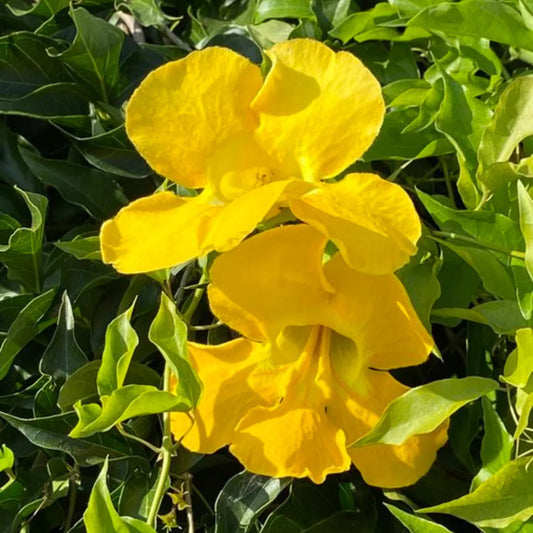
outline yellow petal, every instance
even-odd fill
[[[379,445],[349,449],[349,454],[354,464],[361,473],[366,483],[384,488],[397,488],[412,485],[425,475],[435,460],[437,452],[447,441],[448,420],[430,434],[414,435],[401,446]]]
[[[348,175],[338,183],[325,184],[290,202],[291,209],[296,216],[326,234],[337,246],[344,258],[351,267],[366,273],[379,275],[393,272],[408,262],[410,256],[416,252],[416,243],[421,234],[421,224],[413,204],[408,195],[400,186],[382,179],[375,175],[362,173]]]
[[[413,484],[427,472],[434,461],[438,450],[444,445],[447,439],[448,420],[434,431],[428,434],[414,436],[400,446],[378,445],[348,449],[349,456],[368,484],[385,488],[396,488]],[[344,373],[346,369],[335,364],[335,354],[332,353],[332,366],[337,386],[331,387],[335,394],[328,407],[328,414],[333,422],[344,430],[348,444],[365,435],[376,424],[387,405],[393,400],[409,389],[396,381],[389,373],[369,370],[359,378],[364,381],[364,386],[354,382],[349,384]]]
[[[187,200],[169,192],[165,192],[138,199],[119,211],[115,218],[106,221],[101,228],[100,238],[103,262],[110,263],[120,272],[130,274],[148,272],[172,266],[188,260],[199,255],[200,247],[198,240],[199,227],[202,219],[214,210],[200,197]]]
[[[291,183],[286,181],[273,183],[250,191],[225,206],[215,201],[208,190],[196,197],[184,199],[169,192],[157,194],[134,201],[119,212],[116,217],[103,223],[100,236],[103,262],[110,263],[119,271],[127,274],[147,272],[172,266],[206,254],[213,250],[222,251],[228,250],[244,239],[269,212]]]
[[[258,122],[249,105],[261,86],[262,80],[259,68],[240,55],[226,48],[212,47],[189,54],[186,58],[166,64],[150,73],[133,94],[127,107],[126,116],[126,127],[128,135],[141,154],[158,173],[187,187],[204,187],[207,183],[207,160],[216,151],[217,146],[235,137],[246,138],[245,131],[251,137]]]
[[[327,303],[328,293],[325,288],[321,264],[322,253],[327,239],[311,227],[304,225],[297,225],[272,229],[245,241],[238,247],[218,257],[211,268],[211,284],[208,290],[210,304],[214,314],[231,327],[251,339],[256,340],[274,339],[285,326],[315,324],[317,314]]]
[[[242,421],[230,450],[250,472],[276,477],[309,477],[316,483],[322,483],[327,474],[347,471],[351,462],[346,450],[346,443],[343,431],[331,424],[325,413],[310,408],[294,408],[284,401],[279,407],[253,409]]]
[[[365,366],[380,369],[389,369],[416,365],[425,361],[433,347],[434,343],[417,316],[406,292],[399,280],[392,274],[381,276],[371,276],[350,269],[338,253],[324,267],[325,275],[335,292],[322,323],[355,342],[358,357],[365,361]],[[350,357],[337,361],[337,365],[351,365]],[[344,370],[339,366],[339,374],[348,375],[348,369]]]
[[[337,175],[365,152],[378,134],[384,115],[384,106],[379,83],[357,58],[347,52],[335,53],[322,43],[307,39],[296,39],[275,45],[267,54],[272,61],[272,67],[259,93],[252,103],[252,108],[259,114],[260,124],[256,136],[259,143],[285,171],[287,176],[300,177],[308,181],[315,181]]]
[[[212,453],[233,440],[234,429],[249,409],[262,405],[268,405],[279,399],[278,381],[262,374],[256,377],[252,375],[266,357],[264,347],[241,338],[221,345],[213,346],[205,346],[189,342],[189,355],[203,385],[203,390],[199,403],[192,413],[195,422],[191,429],[191,420],[185,413],[171,413],[171,429],[174,436],[178,440],[183,437],[182,443],[190,450],[202,453]]]

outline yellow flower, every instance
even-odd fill
[[[308,477],[320,484],[327,474],[346,471],[352,461],[369,484],[391,488],[412,484],[426,473],[447,437],[447,422],[432,433],[412,437],[401,446],[377,445],[347,450],[347,445],[367,433],[390,402],[408,389],[387,373],[388,369],[420,364],[427,358],[433,343],[418,319],[401,284],[394,275],[372,276],[351,269],[338,253],[322,267],[322,257],[327,238],[308,225],[279,227],[257,235],[216,259],[211,270],[209,298],[213,313],[245,337],[214,347],[189,342],[191,359],[204,385],[203,395],[196,409],[191,413],[195,420],[193,427],[188,416],[181,413],[171,413],[171,432],[190,450],[209,454],[228,444],[231,451],[249,471],[276,477]]]
[[[337,246],[352,268],[375,274],[390,273],[404,264],[413,253],[421,231],[419,219],[409,198],[402,188],[371,174],[350,174],[339,183],[320,182],[338,175],[365,152],[377,135],[383,119],[384,106],[378,82],[356,57],[346,52],[335,53],[323,44],[307,39],[297,39],[276,45],[266,53],[273,64],[264,81],[259,67],[229,49],[214,47],[194,52],[181,60],[168,63],[149,74],[132,96],[127,108],[126,127],[129,136],[141,154],[156,172],[188,188],[203,189],[200,195],[190,198],[164,192],[136,200],[103,225],[101,233],[102,258],[123,273],[146,272],[172,266],[215,250],[222,252],[231,249],[281,206],[289,206],[296,216],[326,234]]]

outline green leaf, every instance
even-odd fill
[[[115,457],[128,457],[142,454],[142,446],[138,445],[116,433],[108,433],[94,437],[75,439],[68,436],[76,422],[77,418],[74,412],[38,418],[26,419],[20,418],[4,412],[0,412],[0,417],[11,426],[19,431],[32,443],[41,448],[60,451],[69,454],[82,465],[90,465],[100,463],[106,456]]]
[[[4,378],[9,370],[15,358],[23,347],[31,341],[39,332],[38,324],[48,309],[53,299],[55,292],[53,288],[31,300],[26,306],[25,306],[11,325],[0,347],[0,379]]]
[[[459,379],[453,378],[437,381],[408,390],[389,404],[372,430],[351,445],[357,447],[372,444],[385,444],[400,445],[413,435],[429,433],[434,430],[443,422],[464,405],[497,389],[499,384],[491,379],[479,377],[468,377]]]
[[[424,9],[411,19],[407,25],[411,27],[418,27],[436,34],[448,37],[453,36],[459,37],[464,36],[482,39],[488,39],[495,42],[529,50],[533,50],[533,37],[530,31],[524,23],[518,11],[500,0],[465,0],[455,3],[444,3]]]
[[[101,261],[100,243],[99,236],[93,236],[85,237],[77,236],[71,241],[60,241],[53,243],[56,247],[80,260],[94,260]]]
[[[277,498],[280,493],[291,483],[289,478],[275,478],[254,474],[244,471],[232,477],[226,484],[220,493],[215,504],[215,533],[247,533],[252,529],[260,513]]]
[[[106,482],[108,463],[107,458],[92,489],[87,508],[83,516],[83,521],[85,525],[87,533],[102,533],[106,532],[127,533],[157,533],[154,529],[146,523],[136,519],[128,517],[120,517],[113,505],[109,491]]]
[[[311,7],[311,0],[259,0],[256,10],[255,21],[257,23],[263,22],[264,20],[272,18],[285,18],[306,19],[315,20],[316,16]]]
[[[70,48],[64,52],[57,55],[73,72],[81,78],[101,97],[104,102],[108,102],[114,94],[119,79],[119,59],[125,35],[122,31],[99,18],[92,15],[82,7],[71,10],[70,14],[77,31],[76,36]]]
[[[444,3],[445,0],[389,0],[389,3],[395,7],[399,11],[401,15],[408,17],[414,16],[426,8],[432,6]]]
[[[421,509],[417,512],[451,514],[481,527],[490,527],[503,528],[515,521],[524,521],[533,516],[533,493],[531,489],[533,482],[533,470],[531,466],[532,459],[528,457],[522,457],[507,464],[486,481],[477,487],[472,493],[457,499],[438,505]]]
[[[519,214],[520,228],[525,241],[525,257],[524,259],[527,270],[532,280],[533,278],[533,200],[521,181],[517,182],[517,187],[519,210]]]
[[[2,448],[0,451],[0,472],[13,468],[15,457],[11,449],[4,444],[2,444]]]
[[[102,362],[97,375],[97,385],[100,396],[104,396],[109,395],[117,389],[121,387],[124,382],[133,353],[139,342],[138,336],[130,323],[135,301],[127,310],[115,318],[109,325],[106,330],[104,351],[102,357]]]
[[[517,346],[508,356],[505,363],[502,379],[512,385],[519,388],[525,388],[533,372],[533,330],[530,328],[524,328],[516,331],[516,336],[515,341]]]
[[[58,400],[58,404],[62,411],[71,410],[77,401],[87,402],[98,398],[98,391],[96,381],[97,375],[101,364],[101,360],[96,360],[88,363],[73,373],[67,380],[60,390]],[[157,386],[161,380],[159,374],[146,365],[133,361],[129,365],[124,384],[137,384]]]
[[[0,261],[6,265],[9,278],[20,283],[32,292],[40,292],[41,266],[41,252],[44,230],[44,221],[48,202],[47,198],[35,193],[26,192],[16,189],[24,200],[31,214],[31,226],[27,228],[17,228],[11,235],[7,245],[0,245]]]
[[[117,7],[126,9],[132,13],[135,18],[144,27],[163,25],[166,21],[165,14],[162,12],[160,4],[161,4],[160,0],[128,0],[128,2],[121,2]]]
[[[484,288],[493,295],[503,299],[513,300],[515,297],[515,288],[509,272],[506,269],[491,251],[472,247],[462,246],[456,246],[449,242],[440,239],[436,239],[441,245],[446,246],[473,268],[481,278]]]
[[[436,120],[436,129],[445,135],[455,149],[459,165],[460,172],[457,184],[458,189],[466,206],[472,208],[476,207],[479,200],[478,193],[473,181],[478,164],[477,157],[477,149],[480,142],[481,136],[491,117],[491,111],[489,106],[483,102],[469,95],[465,88],[455,81],[439,66],[444,83],[444,96]]]
[[[20,153],[24,161],[41,182],[58,190],[62,197],[68,202],[81,207],[96,219],[104,220],[115,214],[127,201],[122,189],[111,175],[94,168],[64,160],[48,159],[42,157],[34,151],[20,147]]]
[[[482,466],[472,481],[472,489],[476,488],[503,467],[511,460],[513,447],[513,438],[507,431],[505,426],[498,415],[494,407],[488,398],[484,397],[482,399],[484,430],[480,453]]]
[[[68,434],[74,438],[87,437],[98,433],[107,431],[120,422],[135,417],[156,414],[169,411],[186,411],[190,408],[178,397],[170,393],[159,390],[155,387],[148,385],[127,385],[113,391],[109,396],[101,396],[102,406],[93,403],[84,405],[79,400],[74,406],[79,418],[78,425]]]
[[[67,292],[65,291],[62,296],[61,304],[59,309],[57,325],[54,334],[43,355],[40,364],[40,369],[42,373],[52,376],[55,382],[64,382],[68,376],[88,362],[87,357],[76,341],[74,328],[75,324],[72,308]]]
[[[451,533],[449,529],[441,525],[424,518],[408,513],[390,504],[384,503],[387,509],[407,528],[410,533]]]
[[[520,248],[523,240],[518,223],[503,214],[487,211],[459,210],[448,207],[429,195],[417,190],[418,197],[438,225],[442,230],[467,236],[473,237],[481,247],[485,244],[496,250],[500,250],[506,254]]]
[[[19,9],[11,5],[8,6],[13,13],[18,16],[33,15],[42,18],[47,19],[55,14],[69,5],[69,0],[37,0],[29,9]]]
[[[508,161],[519,143],[527,137],[533,135],[533,114],[531,110],[533,106],[533,76],[523,76],[511,81],[502,93],[495,109],[493,118],[483,134],[479,149],[480,168],[478,178],[481,182],[487,182],[491,191],[499,185],[493,180],[490,184],[488,177],[491,167],[497,163]]]
[[[175,304],[162,292],[160,306],[157,314],[153,321],[148,334],[150,340],[160,351],[169,365],[173,374],[178,378],[176,392],[177,396],[191,408],[195,407],[201,394],[202,387],[198,377],[189,360],[187,348],[187,326],[178,315]]]

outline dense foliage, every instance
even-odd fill
[[[388,0],[198,0],[190,3],[152,0],[3,0],[0,4],[0,424],[0,532],[33,531],[162,531],[180,528],[194,531],[283,533],[337,531],[390,532],[499,531],[509,533],[533,531],[530,411],[533,407],[533,200],[529,192],[533,169],[533,2],[529,0]],[[402,186],[412,197],[425,226],[417,254],[398,273],[420,318],[437,343],[434,355],[424,365],[393,371],[395,378],[415,389],[395,402],[363,442],[401,444],[411,435],[428,433],[451,416],[448,440],[428,474],[411,486],[393,491],[367,486],[356,469],[329,476],[323,484],[250,474],[225,450],[204,457],[168,441],[168,410],[188,410],[200,395],[200,384],[188,365],[185,340],[219,345],[235,334],[212,315],[205,297],[206,276],[214,254],[166,271],[125,276],[101,261],[99,235],[101,224],[126,204],[168,185],[137,153],[124,131],[124,108],[134,89],[154,68],[208,46],[226,46],[268,69],[263,52],[275,43],[305,36],[357,55],[381,83],[387,111],[380,134],[367,152],[345,172],[373,172]],[[171,369],[181,377],[177,397],[167,391]]]

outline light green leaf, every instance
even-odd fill
[[[502,379],[512,385],[519,388],[525,388],[533,372],[533,330],[530,328],[524,328],[516,331],[516,336],[515,340],[517,347],[509,354],[505,363]]]
[[[507,431],[504,425],[492,404],[488,398],[484,397],[482,399],[484,430],[480,453],[482,466],[472,481],[472,490],[476,488],[503,467],[511,460],[513,447],[513,438]]]
[[[48,309],[53,299],[55,293],[55,289],[51,289],[33,299],[24,307],[8,329],[7,334],[0,346],[0,379],[4,378],[9,370],[15,358],[23,347],[31,341],[39,332],[38,324]]]
[[[135,18],[141,25],[147,27],[152,26],[156,26],[166,23],[166,18],[161,9],[161,0],[129,0],[126,2],[120,2],[117,7],[123,8],[131,12]]]
[[[513,435],[513,439],[517,440],[528,426],[530,413],[533,408],[533,393],[529,393],[523,402],[521,406],[519,419],[517,426]]]
[[[407,528],[410,533],[451,533],[449,529],[441,525],[424,518],[408,513],[390,504],[384,504],[391,513]]]
[[[122,31],[103,20],[92,15],[82,7],[71,10],[70,15],[74,22],[77,31],[76,36],[70,48],[64,52],[57,55],[72,71],[85,81],[102,98],[104,102],[108,102],[115,90],[118,82],[120,54],[125,35]]]
[[[530,457],[522,457],[507,464],[471,493],[460,498],[438,505],[418,510],[424,513],[432,512],[451,514],[481,527],[490,527],[503,528],[515,521],[525,521],[533,515],[533,470]]]
[[[533,76],[523,76],[512,80],[503,92],[495,108],[494,116],[485,131],[480,142],[479,152],[480,170],[478,176],[479,181],[486,181],[486,175],[492,165],[509,160],[515,149],[522,140],[533,134]],[[495,188],[497,184],[493,183],[491,188]]]
[[[178,379],[176,395],[192,409],[198,402],[202,388],[198,377],[189,360],[187,348],[187,326],[178,315],[174,303],[162,292],[160,306],[157,314],[153,321],[148,334],[150,340],[160,351],[169,365],[172,372]]]
[[[518,223],[506,216],[490,211],[456,210],[443,204],[433,197],[418,190],[417,195],[434,220],[442,230],[472,237],[477,241],[479,246],[486,244],[496,250],[501,249],[507,256],[510,251],[521,249],[523,239]]]
[[[35,193],[25,192],[17,188],[17,192],[22,196],[31,214],[31,224],[29,228],[23,227],[17,228],[11,235],[7,245],[0,245],[0,261],[6,265],[9,278],[20,283],[32,292],[40,292],[41,266],[41,253],[44,230],[44,222],[48,201],[46,197]]]
[[[60,390],[57,402],[62,411],[71,410],[77,401],[85,402],[98,399],[98,392],[96,382],[97,375],[101,364],[101,360],[96,360],[88,363],[73,373],[67,380]],[[136,384],[158,386],[161,380],[161,378],[158,373],[146,365],[132,361],[129,366],[124,384]]]
[[[439,66],[444,83],[444,96],[436,120],[436,129],[444,134],[455,148],[460,171],[457,186],[465,205],[470,208],[475,208],[479,200],[476,187],[473,181],[477,167],[477,149],[480,142],[481,136],[491,117],[491,111],[489,106],[480,100],[469,95],[465,88],[455,81]]]
[[[11,449],[4,444],[2,444],[2,448],[0,451],[0,472],[13,468],[15,457]]]
[[[352,445],[356,447],[373,444],[385,444],[400,445],[413,435],[429,433],[435,429],[456,411],[468,403],[497,389],[499,384],[491,379],[479,377],[468,377],[459,379],[453,378],[437,381],[408,390],[389,404],[372,430]]]
[[[100,396],[106,396],[122,386],[128,370],[129,365],[135,349],[139,342],[138,337],[130,322],[135,302],[127,310],[115,318],[109,325],[106,330],[104,351],[102,357],[102,362],[97,375],[97,385]]]
[[[516,301],[504,300],[499,300],[484,303],[468,309],[456,308],[441,308],[432,310],[432,314],[433,318],[449,318],[453,317],[488,325],[498,334],[514,334],[518,329],[527,327],[528,323],[521,313]]]
[[[427,8],[420,12],[409,21],[408,26],[421,28],[439,35],[462,37],[484,38],[495,42],[529,50],[533,50],[533,36],[523,21],[518,11],[514,9],[509,5],[499,0],[464,0],[453,4],[448,2]]]
[[[315,20],[316,16],[311,7],[311,0],[259,0],[256,10],[255,18],[255,22],[258,23],[262,22],[267,19],[276,18],[285,18],[306,19]]]
[[[59,241],[54,243],[55,246],[67,253],[74,256],[76,259],[83,260],[96,260],[101,261],[101,257],[99,236],[82,237],[78,236],[71,241]]]
[[[290,484],[290,478],[272,478],[243,471],[230,479],[219,494],[215,506],[215,533],[246,533],[251,531],[261,511],[275,500],[282,490]]]
[[[87,533],[157,533],[154,529],[143,521],[129,517],[121,517],[114,508],[106,482],[108,463],[107,458],[91,491],[87,509],[83,516],[83,520]]]
[[[178,397],[170,393],[159,390],[155,387],[148,385],[127,385],[112,392],[110,396],[101,396],[102,406],[95,404],[82,405],[80,400],[74,406],[79,418],[78,424],[72,430],[69,435],[74,438],[87,437],[98,433],[107,431],[120,422],[135,417],[156,414],[169,411],[186,411],[190,408]]]
[[[526,268],[531,278],[533,279],[533,200],[521,181],[517,182],[517,187],[519,210],[519,214],[520,228],[525,241],[525,262]]]
[[[432,6],[440,4],[445,2],[447,0],[389,0],[389,3],[395,7],[402,15],[407,17],[411,17],[417,14],[426,8]]]

